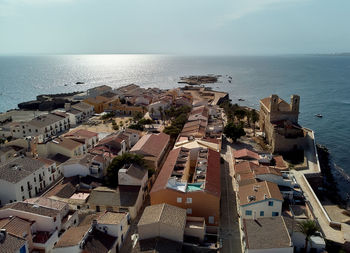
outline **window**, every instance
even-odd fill
[[[186,203],[190,204],[191,202],[192,204],[192,198],[187,198]]]
[[[182,203],[182,198],[181,197],[177,197],[177,203]]]
[[[260,211],[260,216],[264,216],[264,211]]]
[[[36,182],[36,177],[34,177],[34,182]]]
[[[123,230],[123,226],[121,224],[120,229],[121,233]]]
[[[21,191],[23,192],[24,191],[24,187],[22,185],[21,187]]]
[[[272,212],[272,216],[274,217],[275,216],[279,216],[279,212]]]
[[[214,222],[214,216],[209,216],[208,221],[209,224],[213,224]]]
[[[269,201],[268,204],[268,206],[273,206],[273,201]]]
[[[187,208],[187,211],[186,209],[187,214],[192,214],[192,209],[191,208]]]
[[[23,195],[22,198],[23,202],[25,199],[25,197]]]
[[[250,210],[246,210],[245,215],[250,216],[252,215],[252,211]]]

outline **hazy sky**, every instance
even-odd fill
[[[316,53],[350,52],[350,0],[0,0],[0,54],[75,53],[156,53],[208,55],[213,54],[244,55],[265,54]]]

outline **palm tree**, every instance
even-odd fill
[[[158,108],[160,115],[162,121],[163,119],[163,108],[161,107]]]
[[[255,127],[256,123],[259,119],[259,115],[254,108],[250,113],[250,118],[253,124],[253,131],[255,137]]]
[[[305,239],[305,252],[307,252],[308,244],[311,236],[315,235],[318,230],[318,226],[314,220],[306,220],[298,223],[298,228],[300,232],[304,234],[306,238]]]

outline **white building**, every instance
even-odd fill
[[[16,236],[22,237],[27,241],[30,252],[33,250],[43,252],[51,252],[55,244],[58,240],[58,234],[61,229],[65,230],[78,223],[78,217],[77,212],[70,212],[68,204],[58,201],[45,198],[35,198],[37,199],[28,200],[28,202],[18,202],[10,205],[0,210],[0,219],[3,221],[9,220],[7,221],[14,223],[11,227],[3,227],[11,233],[11,228],[15,227],[17,231],[21,231],[22,232]]]
[[[161,100],[156,102],[149,104],[148,106],[148,110],[152,118],[159,118],[161,116],[160,109],[161,107],[162,112],[163,112],[169,108],[170,108],[172,101],[165,101]]]
[[[142,132],[137,130],[127,128],[127,129],[123,131],[123,134],[127,135],[129,138],[129,148],[132,148],[138,141],[141,137]]]
[[[45,157],[52,156],[58,153],[66,156],[71,158],[83,155],[87,153],[87,145],[69,138],[62,137],[58,137],[54,139],[45,143],[41,143],[37,145],[37,153],[38,153],[40,157]]]
[[[254,219],[262,217],[273,217],[281,215],[283,199],[282,195],[277,185],[270,182],[265,181],[244,185],[239,187],[238,195],[239,201],[240,210],[240,214],[243,218],[248,219]]]
[[[87,96],[90,97],[95,97],[100,95],[106,92],[112,91],[112,88],[110,86],[104,85],[100,85],[102,86],[96,86],[98,87],[91,88],[87,90]]]
[[[79,103],[72,105],[71,104],[71,108],[75,109],[82,112],[82,116],[81,121],[84,122],[88,120],[88,119],[94,115],[94,107],[91,105],[83,102],[79,102]]]
[[[123,168],[118,171],[118,184],[121,185],[127,185],[140,186],[143,194],[145,193],[147,187],[148,177],[148,170],[141,167],[135,164],[132,164],[128,166],[124,166]]]
[[[23,138],[29,136],[38,136],[40,142],[47,138],[58,134],[70,128],[70,123],[69,116],[66,114],[57,112],[55,113],[51,113],[44,115],[39,116],[27,122],[17,122],[11,124],[11,128],[12,136],[16,138]]]
[[[119,251],[127,235],[129,228],[129,217],[128,213],[105,212],[101,216],[95,215],[98,219],[94,219],[90,225],[81,225],[77,227],[72,227],[63,234],[58,242],[53,249],[53,253],[87,252],[109,252],[114,253]]]
[[[68,138],[82,143],[86,145],[87,149],[93,148],[97,143],[98,141],[98,133],[82,129],[75,129],[77,130],[73,130],[64,135],[65,138]]]
[[[46,164],[39,160],[33,159],[26,157],[20,157],[15,159],[14,159],[7,163],[0,165],[0,195],[1,205],[5,204],[23,200],[29,198],[36,196],[40,192],[42,191],[54,181],[47,180],[47,176],[51,174]]]
[[[83,177],[89,175],[100,178],[101,177],[105,174],[105,170],[107,167],[109,163],[109,161],[101,156],[97,155],[87,154],[86,155],[78,157],[72,158],[60,165],[63,172],[64,177],[82,176]]]

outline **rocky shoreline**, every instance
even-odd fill
[[[349,193],[349,189],[345,186],[350,184],[350,181],[345,178],[350,176],[341,174],[335,167],[332,162],[331,156],[326,146],[319,144],[316,145],[319,158],[320,165],[324,183],[324,194],[331,200],[336,204],[346,209],[346,202],[350,200],[346,198]]]
[[[50,94],[46,94],[38,95],[35,100],[24,102],[18,104],[18,108],[24,110],[31,110],[48,111],[64,107],[65,102],[66,103],[72,103],[72,96],[82,93],[81,91],[77,91],[77,92],[66,93]]]

